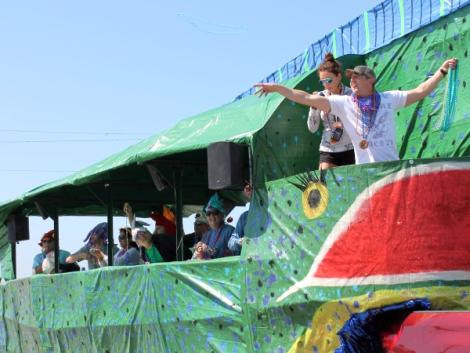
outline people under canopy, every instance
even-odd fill
[[[225,209],[222,200],[216,192],[210,199],[204,210],[207,217],[210,228],[203,236],[200,242],[196,244],[193,259],[211,259],[234,255],[228,247],[228,242],[235,228],[225,223]]]
[[[154,252],[152,245],[157,249],[164,262],[177,261],[176,250],[176,228],[173,221],[165,216],[164,215],[164,207],[162,212],[158,211],[154,211],[149,215],[156,221],[154,231],[153,233],[143,226],[143,222],[136,219],[136,216],[130,204],[126,202],[124,205],[123,210],[127,217],[133,231],[133,238],[139,247],[146,249],[144,253],[148,255],[149,250],[150,251]],[[135,237],[139,234],[139,240]],[[147,255],[143,255],[144,258]],[[159,257],[155,257],[156,260]]]
[[[54,244],[54,230],[50,230],[44,234],[38,244],[41,248],[41,252],[33,257],[32,273],[35,274],[45,273],[49,274],[54,272],[55,259]],[[75,263],[67,264],[66,259],[71,253],[65,250],[59,249],[59,272],[65,272],[76,271],[80,269]]]
[[[240,255],[243,241],[245,234],[245,228],[247,223],[248,215],[249,211],[247,210],[241,214],[237,222],[234,232],[230,238],[228,244],[229,249],[231,250],[234,255]],[[253,190],[251,185],[248,183],[244,186],[243,194],[247,202],[250,202]]]
[[[132,239],[131,228],[127,227],[119,228],[119,234],[118,238],[119,244],[121,248],[114,256],[113,261],[113,266],[132,266],[137,265],[143,263],[138,246]]]
[[[68,263],[78,262],[86,259],[88,263],[88,269],[92,270],[98,268],[108,266],[108,226],[106,222],[104,222],[96,225],[88,234],[84,241],[86,244],[81,248],[66,259],[67,264]],[[117,246],[113,244],[113,254],[116,254],[119,250]]]

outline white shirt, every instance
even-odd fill
[[[318,129],[320,125],[320,121],[322,121],[324,126],[319,151],[335,153],[348,151],[353,149],[353,145],[347,132],[343,128],[343,133],[340,139],[337,143],[331,143],[332,126],[337,121],[342,122],[339,118],[332,114],[329,114],[317,109],[310,107],[307,123],[309,131],[315,133]],[[341,95],[351,95],[352,91],[349,87],[343,86]],[[327,89],[321,92],[326,96],[331,96],[331,93]]]
[[[405,106],[407,93],[402,91],[387,91],[379,93],[381,98],[380,105],[376,115],[374,124],[365,138],[363,136],[363,127],[361,121],[361,116],[358,116],[357,108],[351,96],[344,96],[334,95],[328,97],[331,108],[331,113],[341,118],[345,129],[349,135],[354,146],[356,164],[397,160],[398,156],[396,143],[395,122],[395,111]],[[362,149],[358,144],[365,139],[368,141],[368,148]]]

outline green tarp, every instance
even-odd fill
[[[178,123],[172,128],[164,132],[151,137],[127,149],[93,165],[62,179],[37,187],[18,198],[0,206],[0,214],[5,213],[25,202],[46,193],[68,186],[75,186],[102,181],[113,182],[112,171],[124,168],[129,166],[133,168],[146,162],[157,158],[206,148],[210,143],[221,141],[229,141],[246,144],[250,142],[253,134],[264,126],[277,107],[282,101],[281,97],[272,97],[268,100],[259,100],[256,96],[242,101],[235,102],[182,121]]]
[[[160,264],[104,269],[57,275],[39,275],[9,282],[1,287],[0,349],[9,352],[215,352],[219,353],[270,352],[333,352],[339,345],[337,334],[351,314],[413,298],[427,297],[435,310],[450,309],[470,310],[470,263],[468,259],[470,215],[470,196],[467,185],[470,181],[470,158],[392,162],[369,165],[343,167],[327,172],[324,184],[311,179],[320,189],[321,198],[312,217],[304,202],[305,191],[294,185],[302,174],[270,182],[256,192],[250,210],[246,239],[242,256],[210,261]]]
[[[470,138],[470,109],[467,83],[470,70],[468,55],[470,8],[467,7],[364,57],[348,57],[345,67],[365,60],[378,73],[378,90],[415,88],[449,56],[458,56],[460,74],[455,118],[448,130],[441,129],[445,81],[422,102],[400,111],[396,120],[401,161],[335,168],[326,172],[324,184],[317,181],[318,147],[320,132],[312,135],[306,131],[307,108],[281,99],[277,94],[264,99],[252,97],[183,122],[177,127],[60,181],[46,185],[0,207],[0,218],[4,219],[11,210],[21,206],[32,212],[31,200],[36,198],[48,205],[56,204],[71,212],[74,200],[89,190],[96,194],[99,184],[111,179],[123,183],[117,195],[133,194],[131,180],[151,185],[138,164],[156,158],[175,165],[183,157],[202,160],[207,143],[223,140],[250,143],[255,188],[248,219],[247,234],[242,256],[207,262],[161,264],[131,268],[114,268],[70,274],[34,277],[10,282],[1,287],[2,321],[0,344],[8,352],[202,352],[333,352],[339,345],[337,334],[351,314],[413,298],[428,297],[434,310],[451,309],[470,310],[470,264],[468,255],[470,220]],[[312,72],[289,84],[311,91],[319,89]],[[2,274],[8,273],[9,253],[3,246]],[[321,196],[313,206],[304,200],[313,189]],[[194,124],[204,133],[197,138],[179,140],[194,131]],[[89,212],[93,199],[82,199],[84,207],[77,212]],[[158,140],[159,149],[150,151]]]

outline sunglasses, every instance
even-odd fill
[[[55,241],[51,240],[43,240],[42,243],[52,243]]]
[[[321,79],[318,81],[322,84],[326,84],[324,83],[331,84],[333,82],[333,78],[324,78],[326,79]]]
[[[210,216],[212,215],[216,216],[220,214],[220,212],[214,211],[210,212],[208,212],[207,211],[206,216]]]

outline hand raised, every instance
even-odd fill
[[[253,86],[258,89],[255,93],[255,95],[259,95],[261,97],[265,96],[270,93],[275,92],[276,92],[278,85],[274,83],[258,83]]]
[[[126,215],[127,216],[132,215],[133,213],[133,211],[131,205],[127,202],[125,202],[123,207],[123,211]]]
[[[448,59],[441,65],[441,69],[445,70],[446,71],[450,69],[455,69],[455,66],[456,68],[458,62],[457,58],[450,58],[452,59]]]

